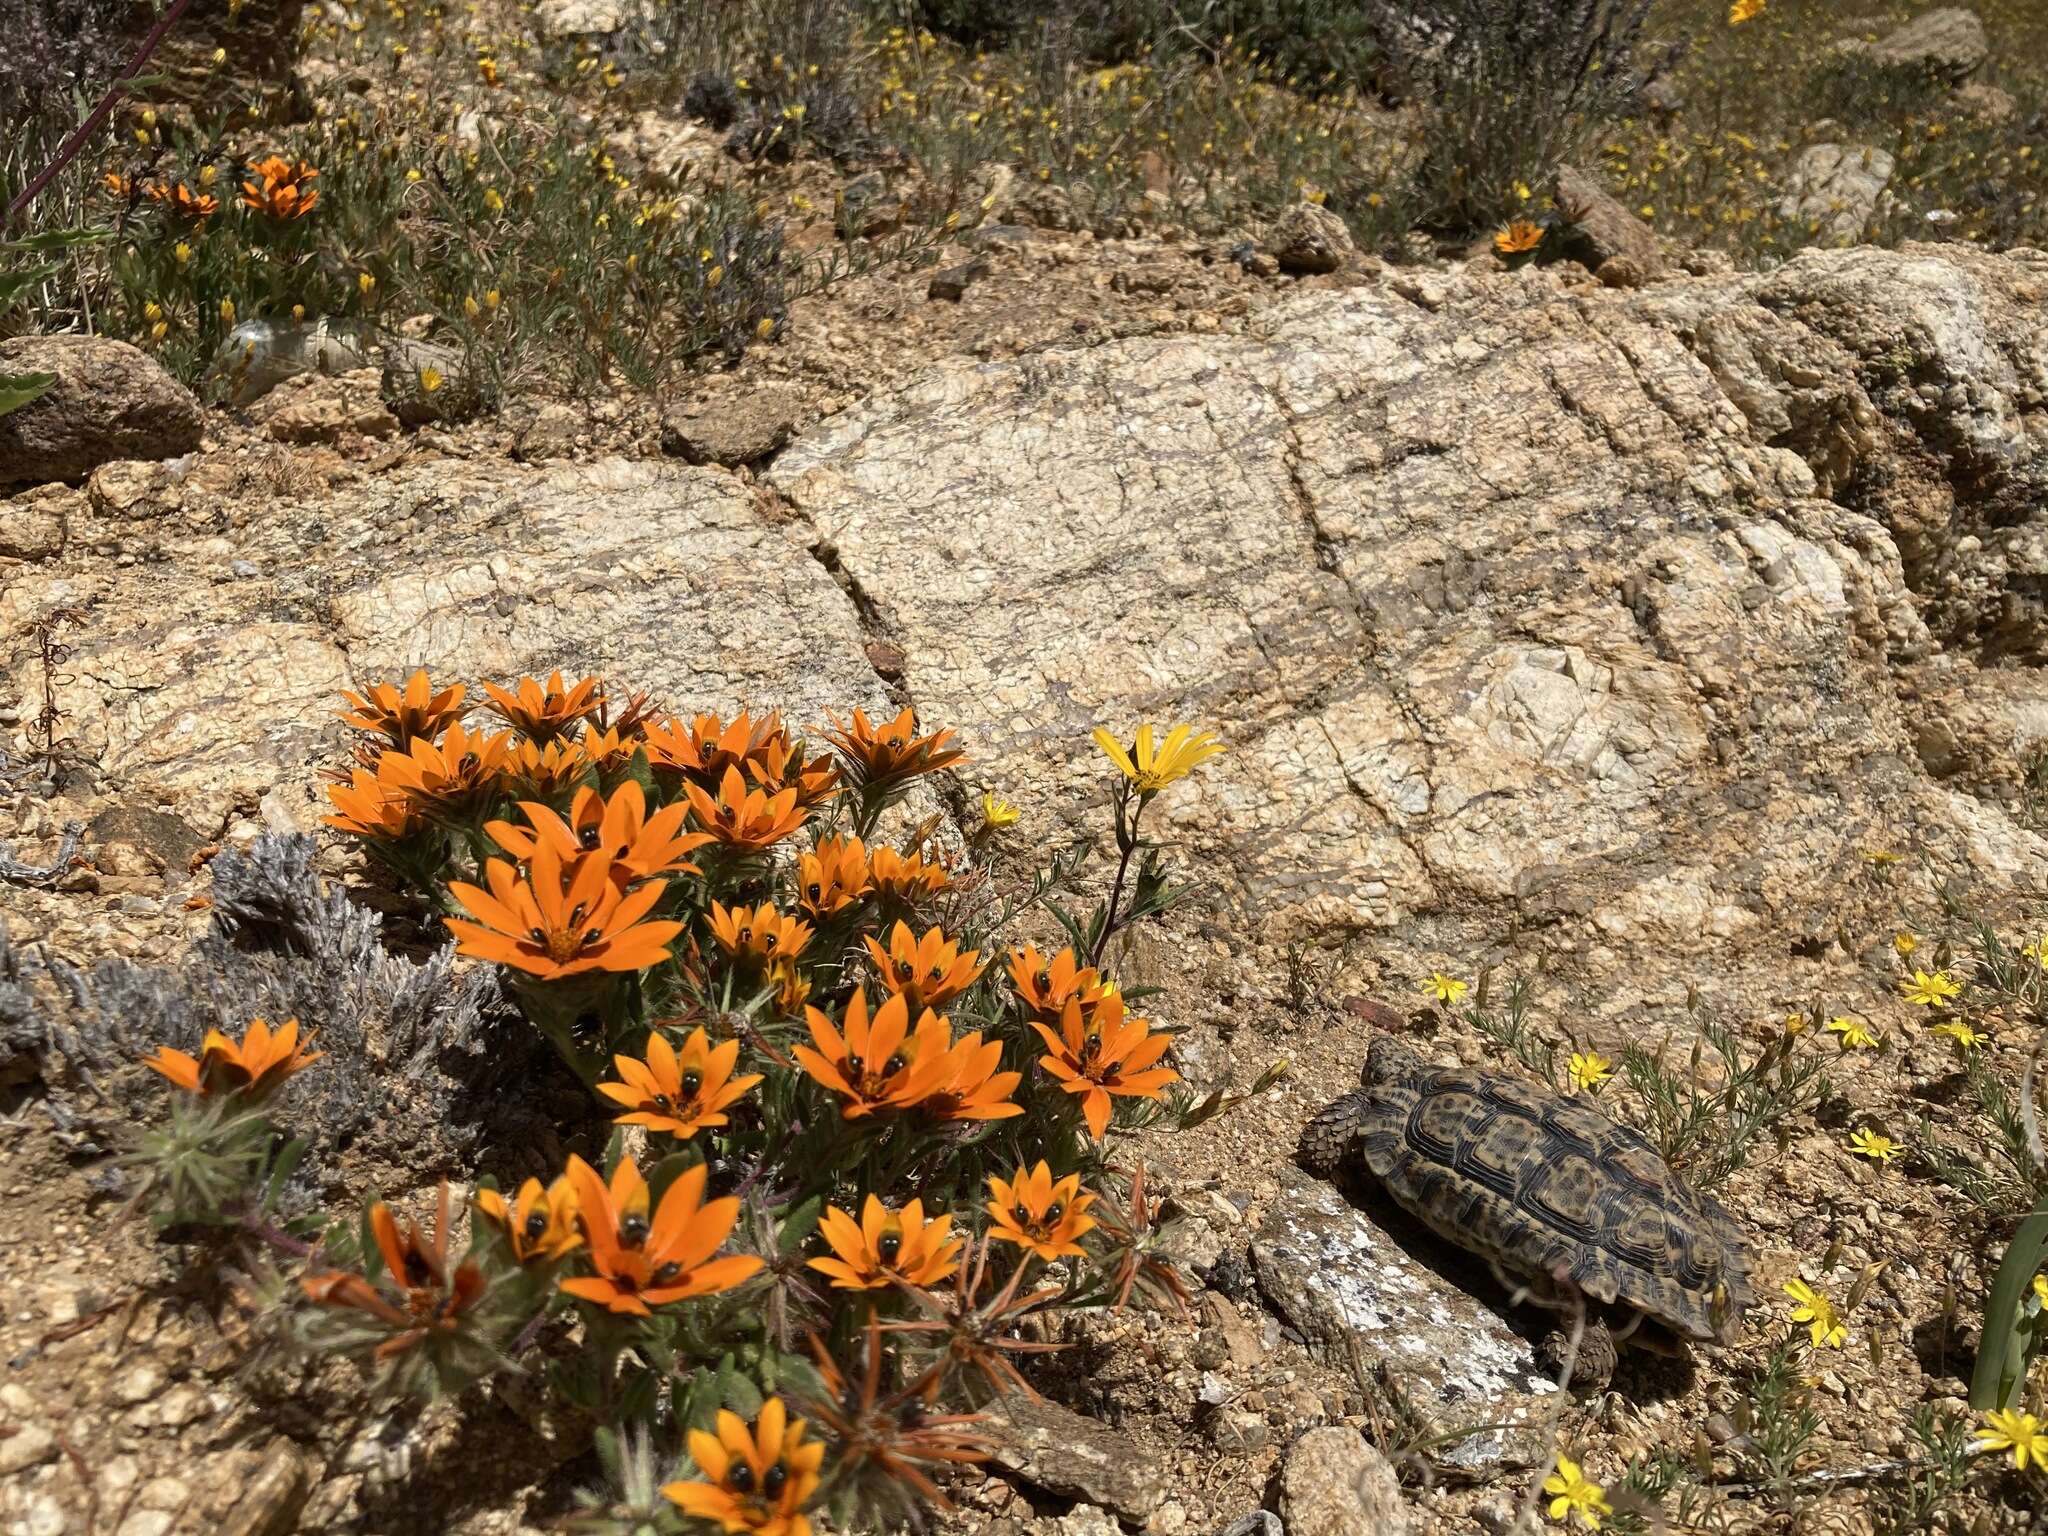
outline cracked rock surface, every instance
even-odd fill
[[[1592,1048],[1689,1028],[1687,1007],[1753,1023],[1827,993],[1893,989],[1898,892],[1867,855],[1911,853],[1914,875],[1994,892],[2037,879],[2048,845],[2025,817],[2019,772],[2048,736],[2048,256],[1912,247],[1807,253],[1774,272],[1600,289],[1553,272],[1406,271],[1290,292],[1234,333],[1138,337],[990,362],[943,360],[762,452],[516,463],[430,431],[353,449],[242,438],[0,497],[0,772],[23,783],[46,694],[70,742],[64,782],[0,800],[0,854],[50,880],[0,882],[0,909],[17,945],[71,965],[174,962],[206,926],[204,848],[316,828],[322,771],[344,751],[335,693],[428,666],[437,678],[597,670],[683,711],[779,707],[805,729],[854,704],[958,728],[970,752],[951,809],[986,785],[1023,806],[1033,850],[1100,820],[1101,767],[1086,734],[1149,720],[1213,725],[1232,747],[1148,813],[1217,883],[1172,929],[1137,933],[1129,979],[1160,982],[1180,1067],[1199,1088],[1243,1087],[1281,1053],[1295,1068],[1252,1105],[1146,1153],[1201,1236],[1201,1332],[1142,1320],[1076,1366],[1106,1439],[1064,1462],[1032,1431],[973,1514],[1022,1522],[1043,1493],[1079,1500],[1058,1530],[1140,1521],[1163,1536],[1259,1502],[1298,1431],[1386,1394],[1427,1422],[1548,1413],[1520,1317],[1470,1272],[1407,1251],[1389,1228],[1283,1165],[1300,1123],[1355,1074],[1373,1003],[1290,990],[1295,943],[1363,932],[1364,969],[1405,988],[1446,955],[1468,976],[1504,962]],[[27,1372],[3,1404],[11,1424],[66,1410],[107,1507],[152,1516],[138,1531],[230,1519],[206,1488],[266,1489],[248,1530],[311,1492],[306,1527],[384,1530],[423,1484],[400,1471],[494,1441],[489,1487],[438,1479],[478,1535],[517,1527],[516,1509],[576,1454],[499,1387],[484,1408],[273,1431],[220,1333],[135,1283],[164,1262],[134,1227],[88,1233],[90,1128],[36,1123],[6,1148],[23,1199],[0,1344]],[[1817,1130],[1797,1154],[1742,1173],[1731,1192],[1775,1277],[1830,1242],[1835,1152]],[[1926,1192],[1904,1195],[1905,1227],[1847,1212],[1851,1252],[1895,1256],[1930,1316],[1950,1236]],[[0,1506],[8,1519],[82,1522],[58,1437],[4,1438],[34,1487]],[[1372,1517],[1322,1495],[1356,1458],[1340,1435],[1305,1452],[1284,1498],[1335,1530]],[[40,1049],[0,943],[0,1071]],[[1630,1444],[1668,1442],[1680,1412],[1659,1399],[1629,1411]],[[425,1177],[398,1116],[380,1189]],[[1844,1361],[1833,1388],[1845,1417],[1877,1368]],[[61,611],[61,649],[46,667],[35,628]],[[1474,1528],[1450,1493],[1427,1530]],[[132,1361],[103,1370],[115,1319]],[[97,1410],[134,1444],[84,1435]],[[1707,1351],[1702,1391],[1732,1380]]]

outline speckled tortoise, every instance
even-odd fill
[[[1751,1296],[1748,1251],[1740,1228],[1718,1202],[1693,1190],[1639,1134],[1610,1120],[1586,1096],[1567,1097],[1506,1073],[1428,1066],[1401,1041],[1382,1036],[1370,1048],[1359,1088],[1326,1107],[1303,1133],[1299,1161],[1318,1176],[1368,1172],[1397,1203],[1440,1235],[1530,1282],[1530,1295],[1547,1305],[1569,1307],[1574,1294],[1587,1300],[1586,1328],[1573,1369],[1574,1386],[1589,1390],[1607,1383],[1620,1341],[1663,1352],[1678,1352],[1684,1339],[1733,1343]],[[1541,1352],[1554,1361],[1562,1357],[1563,1331],[1546,1339]]]

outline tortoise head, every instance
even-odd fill
[[[1384,1086],[1400,1082],[1422,1070],[1422,1060],[1412,1047],[1395,1037],[1382,1035],[1372,1041],[1361,1074],[1361,1087]]]

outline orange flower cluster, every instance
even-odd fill
[[[196,222],[202,221],[219,211],[220,204],[218,198],[210,194],[195,190],[182,182],[172,183],[152,183],[146,189],[146,195],[153,201],[165,204],[178,216]]]
[[[251,164],[248,168],[250,179],[243,183],[243,203],[252,210],[280,220],[298,219],[310,213],[319,204],[320,192],[309,184],[321,173],[304,161],[292,163],[274,154]]]
[[[727,774],[738,773],[742,784],[735,801],[743,801],[748,787],[760,792],[766,805],[787,792],[786,806],[806,813],[838,792],[838,769],[829,761],[807,757],[801,745],[791,738],[776,712],[757,719],[743,712],[727,725],[711,714],[697,715],[689,724],[673,719],[646,727],[643,743],[656,778],[675,786],[687,785],[725,798]]]
[[[639,972],[668,958],[667,942],[683,929],[681,922],[648,918],[666,888],[666,881],[647,881],[627,892],[613,876],[613,860],[599,851],[564,860],[552,841],[538,839],[524,873],[508,860],[490,859],[484,868],[489,890],[459,880],[450,882],[449,892],[471,917],[446,919],[461,953],[499,963],[546,981],[591,972]]]
[[[893,993],[870,1015],[865,988],[856,986],[839,1025],[815,1006],[806,1010],[813,1045],[794,1048],[797,1063],[815,1081],[843,1100],[842,1115],[847,1120],[917,1109],[949,1122],[1003,1119],[1024,1113],[1009,1097],[1021,1080],[1021,1073],[1000,1071],[1001,1045],[974,1031],[954,1041],[948,1022],[926,1008],[912,1029],[909,1006],[902,992]]]
[[[1099,1141],[1108,1128],[1115,1096],[1158,1100],[1180,1074],[1158,1064],[1172,1043],[1169,1034],[1152,1031],[1146,1020],[1127,1015],[1121,995],[1091,967],[1082,967],[1070,947],[1049,960],[1029,945],[1011,954],[1011,982],[1029,1023],[1048,1048],[1038,1064],[1069,1093],[1079,1097],[1090,1134]]]
[[[572,1154],[565,1177],[574,1196],[594,1274],[562,1280],[562,1291],[615,1312],[648,1316],[652,1307],[732,1289],[763,1267],[760,1258],[743,1255],[713,1257],[737,1223],[739,1200],[730,1196],[704,1201],[708,1170],[702,1162],[678,1175],[650,1214],[650,1190],[635,1163],[622,1158],[607,1184],[589,1164]]]
[[[894,924],[886,950],[872,935],[863,940],[883,985],[902,1000],[910,1011],[916,1014],[942,1007],[978,980],[987,966],[978,964],[979,951],[962,952],[939,928],[930,929],[920,938],[914,936],[908,926],[900,920]]]

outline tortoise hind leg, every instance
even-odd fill
[[[1618,1360],[1618,1347],[1614,1334],[1604,1320],[1590,1316],[1586,1321],[1572,1366],[1568,1387],[1573,1393],[1584,1395],[1604,1390],[1611,1382]],[[1556,1329],[1547,1334],[1535,1347],[1536,1360],[1554,1377],[1560,1376],[1571,1353],[1571,1335],[1567,1329]]]
[[[1369,1098],[1367,1090],[1355,1090],[1331,1103],[1303,1129],[1295,1157],[1300,1166],[1316,1177],[1335,1181],[1353,1155],[1359,1138],[1361,1120]]]

